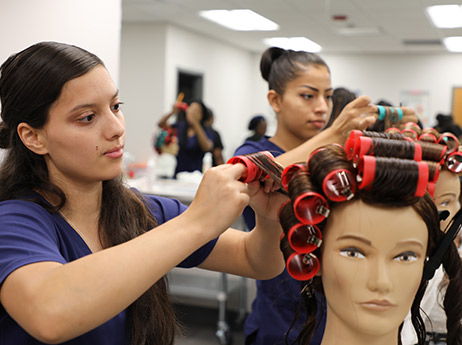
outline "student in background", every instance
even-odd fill
[[[267,95],[268,101],[277,116],[277,127],[274,136],[270,138],[262,138],[259,142],[247,141],[235,151],[235,155],[249,154],[261,151],[270,151],[278,162],[285,166],[293,163],[306,161],[312,151],[320,146],[331,143],[344,144],[351,129],[365,129],[376,121],[377,107],[371,104],[368,96],[361,96],[347,105],[330,127],[322,131],[326,125],[332,110],[332,98],[334,89],[331,84],[330,70],[325,62],[319,55],[300,51],[295,51],[272,47],[263,52],[260,62],[261,76],[268,82],[269,90]],[[257,281],[257,295],[252,305],[252,310],[245,322],[246,345],[285,344],[286,334],[300,306],[300,285],[290,277],[286,271],[272,280]],[[302,309],[291,332],[287,337],[289,344],[293,342],[307,317],[306,312]],[[245,223],[249,229],[253,228],[255,221],[252,209],[246,208],[244,212]],[[321,319],[321,323],[311,344],[320,344],[324,325]],[[415,119],[413,109],[403,109],[405,117],[403,121]]]
[[[209,108],[208,108],[210,115],[209,120],[205,123],[205,127],[212,131],[213,135],[213,139],[212,160],[212,166],[216,166],[225,163],[223,156],[223,151],[224,147],[221,138],[220,133],[213,127],[214,119],[215,119],[213,111]]]
[[[248,126],[248,130],[252,131],[254,133],[250,136],[246,140],[254,141],[258,141],[264,137],[266,133],[267,129],[267,122],[264,116],[260,115],[255,115],[249,122]]]
[[[185,121],[177,121],[172,126],[177,128],[177,132],[179,149],[176,157],[177,163],[175,169],[174,178],[180,172],[189,172],[198,171],[202,172],[204,154],[213,150],[213,132],[206,125],[210,118],[210,111],[202,101],[194,101],[185,109]],[[162,117],[157,125],[162,128],[168,125],[168,121],[172,115],[179,113],[180,108],[176,102],[171,111]]]

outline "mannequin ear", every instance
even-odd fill
[[[275,112],[275,113],[279,113],[280,112],[280,108],[281,96],[274,90],[269,90],[267,96],[269,103]]]
[[[43,130],[39,129],[36,129],[25,123],[20,123],[17,128],[18,135],[25,146],[30,150],[35,153],[39,155],[43,155],[48,153],[43,135]]]

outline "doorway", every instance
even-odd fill
[[[183,92],[184,96],[183,102],[189,103],[194,100],[202,100],[203,96],[203,75],[199,73],[193,73],[181,70],[178,70],[177,78],[177,83],[178,87],[177,94]]]

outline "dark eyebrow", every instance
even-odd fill
[[[362,237],[354,235],[344,235],[336,239],[339,240],[351,239],[360,241],[370,246],[372,245],[371,241],[368,240]]]
[[[372,246],[372,242],[360,236],[352,235],[344,235],[342,236],[337,238],[337,240],[353,239],[364,243],[370,246]],[[411,244],[417,245],[423,249],[424,249],[424,247],[420,241],[411,239],[407,239],[409,240],[403,240],[398,242],[395,247],[405,246]]]
[[[424,247],[422,243],[420,241],[416,240],[408,239],[410,240],[407,240],[399,241],[396,246],[396,247],[400,246],[411,245],[413,244],[418,246],[424,249]]]
[[[89,103],[85,104],[81,104],[77,105],[74,107],[69,111],[71,113],[76,111],[77,110],[85,108],[92,107],[96,104],[93,103]],[[118,88],[114,94],[111,99],[113,99],[117,97],[119,93],[119,89]]]
[[[308,88],[316,92],[319,92],[319,89],[313,87],[308,85],[300,85],[303,87]],[[333,89],[333,88],[329,88],[324,91],[327,92],[334,90]]]

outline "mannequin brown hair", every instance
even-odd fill
[[[415,195],[419,181],[418,164],[414,160],[389,157],[376,157],[377,169],[372,183],[356,192],[354,200],[361,200],[366,203],[389,208],[411,206],[425,223],[428,230],[428,242],[426,256],[431,257],[445,234],[440,231],[438,213],[432,199],[428,193]],[[444,304],[447,315],[447,324],[449,344],[461,345],[462,328],[460,321],[462,317],[462,309],[460,297],[462,293],[462,267],[460,258],[453,243],[442,259],[442,263],[449,279],[449,283]],[[297,343],[301,345],[307,344],[311,338],[316,328],[316,313],[318,309],[318,299],[314,298],[310,290],[313,289],[323,296],[322,278],[316,276],[301,283],[302,299],[303,305],[309,316],[297,339]],[[318,173],[323,177],[338,164],[339,156],[339,145],[328,145],[318,150],[318,154],[312,155],[309,160],[309,166],[324,165],[324,173],[320,168]],[[425,340],[425,327],[420,312],[419,307],[428,281],[422,278],[411,308],[412,322],[418,336],[418,344],[423,345]],[[287,238],[287,230],[296,223],[291,213],[280,212],[281,217],[292,217],[291,219],[280,219],[285,233],[281,240],[280,246],[286,260],[295,252]],[[310,179],[312,185],[309,189],[322,193],[321,179]],[[436,163],[430,162],[423,162],[429,166],[431,172],[428,177],[432,178],[438,168]],[[308,254],[314,254],[322,264],[321,252],[319,248]],[[324,229],[329,220],[328,219],[317,224],[320,229]],[[331,212],[335,212],[335,207],[338,203],[329,201]],[[289,195],[298,194],[291,190],[291,184],[289,181]],[[311,171],[305,172],[301,171],[301,175],[306,176]],[[392,155],[393,150],[388,149],[388,155]],[[291,178],[298,177],[295,172]],[[358,166],[358,170],[362,169]],[[398,341],[400,345],[400,337]]]
[[[444,235],[440,230],[437,210],[428,192],[422,197],[415,197],[416,184],[418,179],[415,168],[415,161],[392,158],[377,158],[377,163],[381,168],[377,167],[375,178],[371,186],[358,191],[355,196],[355,200],[361,199],[366,203],[386,207],[394,207],[411,206],[419,215],[427,226],[429,237],[427,249],[427,256],[431,256],[442,239]],[[461,344],[462,329],[460,323],[462,312],[460,297],[462,291],[461,278],[461,265],[460,258],[453,244],[442,259],[443,266],[450,280],[444,304],[448,319],[448,344]],[[423,321],[420,315],[419,306],[424,293],[427,281],[422,279],[417,293],[411,308],[413,325],[418,335],[419,345],[425,344],[425,329]],[[316,318],[311,318],[306,321],[304,330],[300,333],[297,340],[298,344],[307,344],[315,329]],[[303,293],[302,297],[305,308],[312,313],[317,310],[317,299],[308,294]],[[319,293],[323,295],[322,279],[316,275],[313,280],[305,283],[309,285]],[[326,147],[322,152],[324,153],[323,162],[327,161],[325,155],[332,148],[332,156],[335,157],[337,148]],[[317,249],[312,253],[322,262],[321,251]],[[287,244],[285,238],[281,242],[281,250],[287,250]],[[329,221],[328,217],[327,220],[319,225],[322,230]],[[335,203],[330,202],[331,212],[335,212]],[[316,160],[316,156],[312,156],[311,160]]]

